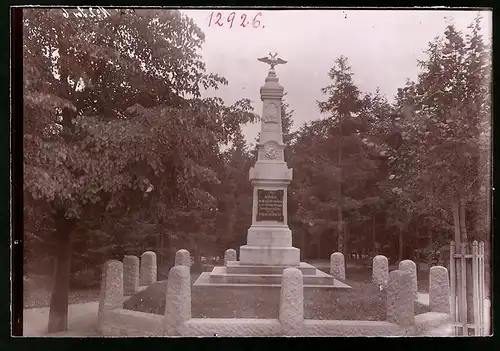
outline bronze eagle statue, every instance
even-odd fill
[[[266,57],[258,58],[258,61],[263,62],[269,64],[271,69],[274,69],[274,66],[281,64],[285,64],[288,62],[276,56],[279,54],[275,53],[276,54],[269,53],[270,58],[268,57]]]

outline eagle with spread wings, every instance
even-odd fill
[[[271,69],[274,69],[274,66],[281,64],[285,64],[288,62],[276,56],[279,54],[275,53],[276,54],[269,53],[270,58],[268,57],[266,57],[258,58],[258,61],[263,62],[269,64]]]

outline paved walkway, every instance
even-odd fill
[[[451,323],[449,323],[433,330],[427,333],[428,336],[454,336],[454,332]],[[490,334],[490,319],[491,303],[489,299],[485,299],[484,308],[485,309],[484,314],[485,334],[488,335]],[[429,294],[423,293],[418,293],[418,301],[424,304],[429,305]]]
[[[69,322],[68,327],[68,331],[55,334],[50,334],[50,336],[93,336],[97,335],[95,328],[97,320],[98,302],[88,302],[90,303],[74,304],[69,306],[68,318]],[[47,330],[49,315],[49,308],[46,307],[39,308],[25,309],[23,315],[23,332],[24,336],[47,336]]]

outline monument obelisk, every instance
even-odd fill
[[[288,167],[284,157],[284,149],[281,114],[281,107],[284,89],[280,84],[274,66],[287,62],[270,53],[270,57],[260,58],[259,61],[269,64],[270,68],[265,83],[260,89],[261,99],[263,103],[260,137],[258,144],[258,158],[254,167],[250,169],[249,178],[253,186],[253,197],[252,224],[248,231],[246,245],[240,247],[240,264],[247,265],[298,266],[300,262],[300,251],[292,246],[292,234],[287,224],[287,188],[292,179],[293,170]]]
[[[207,287],[211,286],[224,287],[280,287],[283,270],[288,267],[296,267],[303,273],[303,288],[350,288],[349,286],[335,279],[330,275],[305,262],[300,262],[300,250],[292,246],[292,234],[287,223],[287,188],[293,177],[292,169],[288,168],[284,158],[284,149],[281,114],[281,108],[284,89],[279,83],[274,66],[287,62],[270,53],[270,57],[257,59],[270,65],[270,69],[260,92],[263,105],[260,138],[257,145],[258,151],[258,157],[254,166],[250,169],[249,178],[253,186],[252,224],[247,233],[247,244],[240,247],[238,262],[235,250],[231,249],[226,250],[226,257],[231,258],[226,260],[224,266],[215,266],[211,272],[203,272],[194,283],[194,287]]]

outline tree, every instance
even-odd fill
[[[472,28],[472,35],[465,38],[451,25],[447,27],[444,39],[438,38],[428,46],[429,60],[420,62],[423,71],[416,83],[409,83],[405,92],[400,92],[399,110],[405,109],[405,131],[402,135],[408,142],[408,154],[413,162],[409,174],[412,183],[423,190],[432,192],[433,196],[423,197],[431,213],[433,208],[448,208],[455,223],[456,242],[467,241],[466,208],[471,206],[477,197],[479,180],[485,175],[479,164],[483,145],[480,141],[490,114],[488,76],[489,69],[488,54],[479,34],[479,16]]]
[[[410,171],[407,175],[407,181],[427,195],[415,200],[430,214],[430,218],[443,222],[445,226],[453,228],[456,248],[459,252],[461,244],[469,241],[471,231],[478,218],[485,217],[487,199],[478,200],[482,194],[480,185],[489,174],[486,170],[489,166],[488,158],[480,155],[488,152],[486,145],[491,111],[490,94],[490,76],[491,66],[489,49],[485,45],[480,34],[481,17],[479,15],[470,27],[471,33],[465,36],[452,25],[447,26],[443,38],[437,38],[429,44],[428,59],[418,63],[423,70],[416,82],[409,82],[405,90],[399,92],[399,107],[405,116],[405,132],[401,134],[408,142],[408,154],[411,161]],[[467,320],[472,321],[472,290],[467,293],[469,310]],[[467,264],[467,288],[472,286],[472,268]],[[458,275],[457,285],[464,283]],[[482,214],[479,214],[478,208],[483,208]],[[477,228],[474,233],[477,238]]]
[[[335,61],[335,66],[331,68],[328,74],[333,83],[322,89],[322,93],[328,96],[327,101],[317,102],[321,112],[330,114],[331,128],[331,132],[337,135],[337,144],[335,147],[337,151],[335,172],[337,180],[337,196],[338,202],[336,206],[337,210],[338,251],[344,252],[344,245],[346,245],[346,240],[344,236],[345,226],[343,215],[345,204],[342,187],[344,170],[351,160],[346,160],[343,156],[343,150],[350,145],[344,145],[345,141],[359,144],[359,139],[350,137],[356,134],[362,125],[358,119],[362,106],[362,101],[359,97],[360,93],[358,89],[354,84],[352,78],[353,74],[349,65],[346,57],[342,56]]]
[[[94,21],[91,17],[68,22],[58,10],[32,9],[24,11],[24,152],[24,186],[30,205],[42,207],[49,216],[55,230],[48,233],[46,240],[55,240],[56,263],[48,332],[64,331],[67,327],[68,284],[73,240],[91,244],[93,235],[112,238],[111,248],[117,256],[123,254],[126,238],[121,229],[154,231],[167,226],[171,237],[204,235],[212,224],[204,219],[212,211],[214,199],[210,192],[218,182],[215,172],[209,167],[210,161],[218,157],[219,144],[228,142],[240,124],[254,118],[248,101],[243,100],[228,108],[220,99],[200,99],[200,90],[228,83],[222,77],[206,73],[197,51],[203,43],[203,34],[193,21],[176,11],[150,10],[120,11],[110,10],[111,16],[105,21]]]

